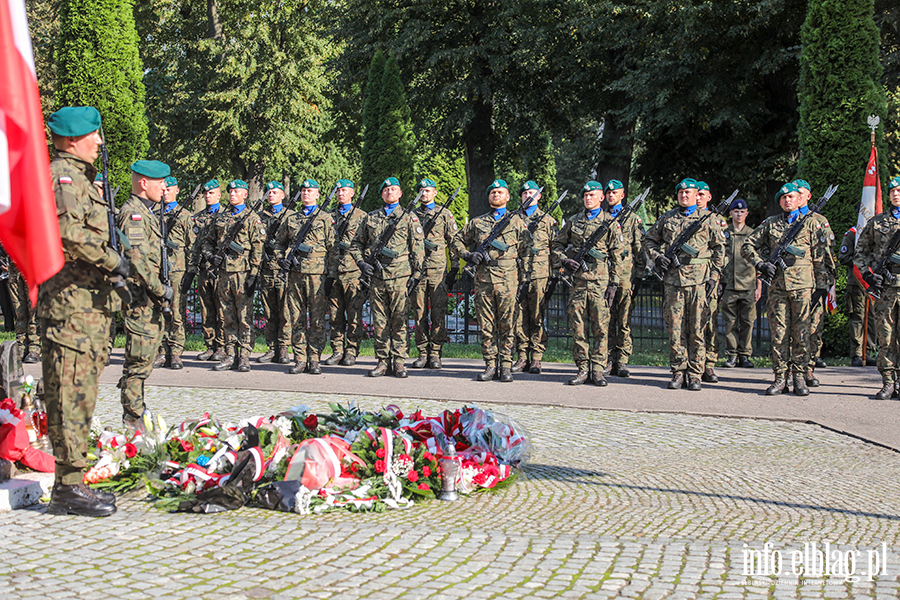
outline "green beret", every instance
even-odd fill
[[[489,194],[493,189],[498,189],[502,188],[508,190],[508,186],[506,182],[501,179],[497,179],[492,182],[488,187],[485,193]]]
[[[520,196],[523,192],[531,190],[539,190],[540,188],[537,183],[532,180],[528,180],[521,185],[519,191]]]
[[[103,176],[102,172],[98,172],[95,176],[94,182],[103,182]]]
[[[606,190],[609,191],[609,190],[624,189],[624,184],[620,181],[615,179],[611,179],[606,185]]]
[[[310,178],[303,181],[300,186],[301,189],[307,188],[312,189],[319,189],[320,186],[316,180]]]
[[[165,178],[165,183],[167,187],[178,186],[178,181],[175,177],[171,176]]]
[[[235,179],[229,183],[226,187],[226,191],[230,191],[236,189],[240,189],[249,190],[248,184],[244,181],[239,179]]]
[[[676,186],[676,190],[689,189],[699,189],[697,181],[692,178],[685,178]]]
[[[98,110],[92,107],[64,107],[52,114],[48,120],[48,125],[51,131],[58,136],[75,137],[86,135],[100,129],[101,123],[101,117]]]
[[[436,183],[432,180],[428,178],[424,178],[415,185],[415,190],[417,194],[421,189],[426,188],[436,188]]]
[[[888,189],[891,190],[895,188],[900,187],[900,176],[897,176],[891,180],[888,186]]]
[[[204,184],[202,188],[204,192],[219,188],[220,185],[217,179],[212,179]]]
[[[698,190],[709,191],[710,189],[707,183],[702,181],[697,181],[697,188]]]
[[[601,190],[602,192],[603,186],[599,182],[591,180],[584,184],[581,191],[582,196],[587,192],[597,190]]]
[[[132,164],[130,168],[136,174],[155,179],[162,179],[168,176],[171,171],[168,165],[159,161],[153,160],[139,160]]]
[[[804,188],[810,191],[811,191],[811,187],[809,183],[805,180],[801,179],[795,179],[792,183],[799,189]]]
[[[399,180],[395,177],[387,177],[381,184],[379,190],[379,194],[385,187],[392,186],[400,186]]]
[[[267,183],[265,187],[266,191],[270,191],[274,189],[278,189],[279,190],[284,191],[284,187],[283,186],[280,182],[275,181],[271,181]]]
[[[799,190],[798,186],[793,183],[794,182],[790,182],[783,185],[776,194],[775,199],[779,201],[781,197],[785,195]]]
[[[347,179],[339,179],[337,183],[337,187],[340,188],[351,188],[355,189],[354,183],[351,180]]]

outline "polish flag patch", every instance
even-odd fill
[[[61,176],[58,181],[60,182],[58,183],[72,184],[73,182],[72,178],[68,176]]]
[[[135,213],[134,212],[131,216],[131,220],[134,221],[141,221],[142,219],[142,215]]]

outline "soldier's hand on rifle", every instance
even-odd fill
[[[705,283],[705,290],[706,298],[711,298],[713,291],[715,291],[717,287],[717,283],[714,279],[710,278]]]
[[[123,256],[119,255],[118,260],[116,267],[111,271],[112,275],[119,276],[126,278],[128,277],[130,268],[129,265],[129,261]]]
[[[219,268],[224,261],[224,256],[219,254],[213,256],[208,260],[214,268]]]
[[[821,302],[824,308],[826,308],[826,299],[828,295],[829,290],[821,288],[814,291],[811,297],[811,305],[815,305],[816,303]]]
[[[444,283],[448,290],[452,290],[453,287],[458,277],[459,273],[459,269],[458,267],[455,269],[450,269],[445,276]]]
[[[863,275],[863,280],[871,287],[880,288],[883,284],[883,277],[876,273],[872,272],[868,272]]]
[[[412,277],[412,276],[408,278],[407,285],[407,296],[411,296],[415,288],[418,284],[420,278]]]
[[[756,270],[768,280],[772,280],[777,272],[777,267],[773,263],[765,261],[761,261],[755,265]]]
[[[162,297],[162,301],[171,303],[174,299],[174,291],[172,287],[165,285],[164,290]]]
[[[357,263],[357,265],[365,277],[371,277],[374,273],[374,267],[366,261],[362,260]]]
[[[562,260],[562,263],[569,272],[573,273],[577,271],[582,266],[579,262],[571,258],[566,258]]]
[[[615,300],[618,288],[617,284],[610,283],[607,287],[604,295],[607,305],[611,307]]]
[[[182,295],[186,295],[190,289],[191,286],[196,275],[196,273],[192,271],[188,271],[185,276],[180,287],[180,292]]]
[[[245,290],[247,294],[251,294],[255,290],[257,277],[256,275],[249,275],[245,282]]]
[[[278,263],[281,268],[282,269],[286,271],[290,270],[292,265],[292,261],[286,258],[283,258],[278,261]]]
[[[462,255],[462,257],[465,261],[475,266],[479,265],[484,259],[484,254],[477,252],[467,252]]]
[[[324,283],[324,293],[329,296],[334,286],[335,279],[331,277],[326,277]]]
[[[658,272],[662,273],[668,270],[670,266],[672,261],[664,255],[661,255],[656,258],[654,262]]]

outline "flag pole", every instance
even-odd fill
[[[876,115],[871,115],[866,119],[871,131],[870,138],[871,147],[876,151],[875,170],[875,178],[876,184],[879,188],[876,191],[876,200],[880,193],[880,178],[878,176],[877,149],[875,148],[876,138],[876,130],[880,122],[880,118]],[[863,325],[863,335],[862,356],[863,366],[867,365],[868,341],[868,329],[870,306],[871,300],[869,294],[865,294],[864,320]]]

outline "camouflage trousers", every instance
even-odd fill
[[[329,313],[331,332],[331,345],[334,353],[341,354],[348,352],[358,356],[360,343],[363,336],[362,321],[362,310],[366,297],[365,291],[359,280],[359,272],[348,275],[340,275],[335,281],[328,299],[329,303]]]
[[[579,371],[589,371],[602,372],[607,364],[608,340],[610,313],[605,296],[607,281],[589,281],[577,278],[569,291],[568,320],[573,339],[573,361]]]
[[[183,271],[171,272],[171,286],[174,291],[174,299],[171,306],[172,312],[172,320],[164,322],[164,327],[163,344],[167,352],[174,356],[181,356],[183,352],[186,338],[184,320],[185,322],[185,297],[180,291],[181,285],[185,275]]]
[[[409,299],[406,286],[407,278],[403,277],[392,279],[386,281],[380,278],[372,277],[369,298],[372,314],[374,337],[375,357],[382,362],[391,360],[403,363],[408,357],[409,342],[408,337],[408,327]]]
[[[218,350],[224,347],[225,343],[224,327],[222,321],[221,301],[218,291],[218,279],[204,277],[198,275],[197,294],[199,299],[202,324],[202,330],[205,344],[208,349]]]
[[[630,279],[626,279],[627,283],[618,287],[614,301],[610,309],[609,346],[609,361],[617,363],[621,366],[626,366],[633,351],[633,343],[630,322],[633,309],[633,291],[631,286]]]
[[[811,364],[820,355],[822,344],[822,335],[824,330],[825,314],[825,309],[822,301],[818,301],[810,304],[810,321],[809,344],[808,348],[811,360]],[[812,366],[810,366],[810,374],[812,371]]]
[[[518,358],[527,358],[530,352],[532,360],[542,360],[546,347],[548,335],[544,326],[544,314],[543,310],[548,282],[547,278],[529,280],[522,303],[516,302],[514,313],[514,329]]]
[[[126,334],[125,353],[122,375],[118,383],[120,389],[124,416],[139,418],[145,409],[144,400],[144,382],[153,370],[153,366],[163,334],[163,320],[158,306],[148,302],[141,305],[131,305],[124,315],[125,330]]]
[[[265,337],[267,346],[271,349],[278,347],[286,348],[291,345],[292,332],[291,327],[291,321],[288,316],[285,293],[288,285],[286,280],[282,280],[279,276],[280,272],[265,270],[261,272],[260,293],[261,304],[266,321]]]
[[[17,269],[10,269],[11,273],[8,282],[9,291],[15,315],[15,321],[16,339],[20,358],[31,351],[40,352],[41,343],[36,314],[36,310],[32,309],[27,286],[23,277]]]
[[[245,287],[249,271],[231,272],[221,271],[217,279],[217,292],[220,304],[220,318],[224,334],[224,347],[227,353],[237,355],[242,351],[251,352],[254,346],[253,331],[253,295],[246,292]]]
[[[499,360],[499,367],[512,367],[512,356],[514,340],[513,322],[517,280],[514,276],[504,281],[496,283],[476,282],[474,293],[476,314],[482,337],[482,355],[487,364],[492,365]]]
[[[666,284],[664,292],[664,314],[670,342],[670,367],[672,372],[686,371],[689,376],[700,377],[704,369],[706,352],[702,317],[706,306],[705,284],[681,287]]]
[[[292,343],[295,360],[303,361],[319,361],[328,337],[325,322],[327,300],[324,293],[324,274],[304,274],[291,271],[289,274],[285,294],[287,313],[292,329]]]
[[[708,298],[702,315],[703,327],[703,333],[705,348],[705,368],[711,368],[715,367],[718,357],[719,346],[718,333],[718,299],[714,290],[712,296]]]
[[[894,287],[886,287],[883,291],[880,298],[874,302],[874,307],[870,306],[870,313],[874,311],[877,315],[877,342],[881,349],[877,358],[877,368],[882,375],[889,375],[900,370],[900,288]]]
[[[756,313],[755,290],[740,291],[726,290],[721,298],[720,306],[725,332],[725,348],[727,356],[732,357],[739,356],[749,358],[752,354],[752,338],[754,323],[756,319]]]
[[[82,483],[83,472],[86,467],[90,427],[98,393],[98,380],[107,356],[107,341],[111,315],[106,312],[77,312],[63,322],[41,319],[42,341],[42,367],[48,422],[48,433],[56,463],[56,481],[67,486]]]
[[[866,299],[869,295],[858,286],[847,285],[845,292],[845,301],[848,318],[851,348],[851,357],[861,357],[864,335],[863,323],[866,318]],[[868,325],[866,335],[867,358],[875,355],[876,351],[877,333],[876,303],[870,300],[868,312]]]
[[[446,319],[448,302],[448,290],[444,283],[445,273],[444,269],[431,269],[426,272],[416,287],[410,299],[412,306],[412,312],[415,323],[415,334],[416,346],[420,356],[440,356],[442,347],[447,341]]]
[[[769,288],[767,309],[771,335],[773,372],[778,376],[787,374],[789,370],[804,374],[808,372],[810,357],[809,350],[811,289],[788,291]]]

